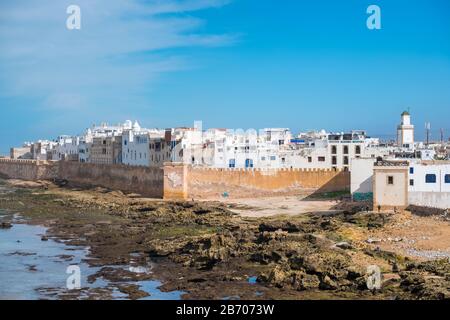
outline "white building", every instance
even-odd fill
[[[31,143],[31,150],[32,158],[36,160],[51,160],[51,152],[54,147],[56,144],[55,142],[46,140],[38,140],[38,141]]]
[[[283,147],[289,145],[291,138],[291,134],[289,129],[281,128],[268,128],[260,130],[259,134],[256,130],[236,130],[214,129],[208,132],[206,138],[202,141],[204,142],[203,155],[204,164],[212,167],[221,168],[281,168],[286,159],[282,154]]]
[[[389,208],[399,207],[398,197],[402,197],[401,204],[406,197],[407,201],[404,207],[411,205],[422,207],[445,209],[450,209],[450,161],[422,161],[419,159],[414,159],[407,161],[382,161],[374,162],[373,159],[361,159],[352,159],[351,172],[351,189],[352,197],[356,200],[365,200],[373,193],[374,201],[378,203],[383,198],[382,206]],[[374,169],[378,170],[379,179],[374,182]]]
[[[290,146],[292,150],[286,154],[286,160],[282,167],[289,168],[311,168],[349,170],[351,160],[359,158],[374,158],[389,155],[390,148],[380,146],[378,139],[371,138],[367,137],[365,132],[360,130],[356,130],[349,133],[336,133],[328,134],[324,137],[314,140],[298,141],[298,139],[294,139]]]
[[[446,161],[410,161],[409,176],[409,183],[408,192],[409,204],[426,207],[431,207],[443,209],[450,209],[450,162]]]
[[[51,151],[51,159],[58,161],[64,160],[73,161],[78,161],[79,147],[80,141],[80,137],[73,137],[65,135],[61,135],[56,139],[56,143]]]
[[[157,144],[155,140],[161,140],[164,136],[164,131],[155,129],[142,129],[136,120],[131,129],[124,129],[122,136],[122,163],[127,165],[138,166],[155,166],[157,162],[159,166],[163,164],[157,161],[155,144]]]

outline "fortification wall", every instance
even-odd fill
[[[50,161],[25,160],[21,160],[5,159],[1,158],[0,161],[0,176],[4,178],[18,179],[27,180],[51,180],[57,178],[58,170],[58,163]]]
[[[87,163],[83,163],[67,161],[61,161],[59,164],[58,178],[66,180],[72,184],[86,186],[99,186],[116,190],[120,190],[126,192],[134,192],[148,197],[163,198],[163,184],[164,176],[162,168],[141,167],[121,165],[104,165]]]
[[[28,180],[49,180],[60,179],[67,180],[71,185],[88,186],[99,186],[111,189],[137,193],[145,196],[173,200],[192,199],[211,199],[220,197],[225,193],[234,198],[256,197],[292,194],[308,194],[341,191],[348,191],[350,187],[350,177],[348,172],[318,169],[292,169],[270,170],[217,169],[197,168],[175,163],[165,163],[163,168],[141,167],[121,165],[105,165],[65,161],[51,162],[45,161],[0,159],[0,177]]]
[[[350,177],[349,172],[321,169],[273,169],[269,170],[259,169],[222,169],[202,168],[188,167],[188,198],[210,198],[219,197],[226,193],[231,197],[238,198],[276,195],[299,194],[308,194],[341,191],[348,191],[350,188]]]

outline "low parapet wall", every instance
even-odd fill
[[[325,192],[348,191],[350,187],[350,177],[349,172],[339,171],[328,169],[222,169],[189,167],[187,175],[188,177],[188,195],[192,198],[210,198],[223,196],[225,194],[234,198],[257,197],[275,195],[325,193]]]

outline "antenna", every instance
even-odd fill
[[[425,124],[426,134],[426,144],[428,147],[430,139],[430,134],[431,126],[430,122],[426,122]]]

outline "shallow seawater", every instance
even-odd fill
[[[24,224],[14,224],[12,228],[0,230],[0,299],[49,299],[50,297],[37,291],[40,288],[60,288],[65,291],[67,278],[71,275],[66,273],[68,265],[79,265],[81,273],[81,286],[92,286],[87,283],[87,277],[91,274],[95,273],[98,269],[89,267],[86,263],[82,262],[88,252],[87,248],[70,247],[52,240],[46,241],[41,241],[41,235],[45,234],[46,230],[44,227]]]
[[[46,227],[19,223],[15,223],[11,229],[0,229],[0,299],[28,300],[45,299],[57,299],[59,293],[68,292],[66,283],[71,274],[66,273],[69,266],[76,265],[80,268],[81,288],[109,288],[112,292],[112,299],[123,299],[127,297],[107,281],[101,278],[97,279],[94,283],[88,283],[87,278],[98,271],[100,267],[91,267],[84,261],[89,253],[89,248],[69,246],[51,239],[42,242],[40,237],[46,233]],[[180,299],[183,292],[162,292],[157,288],[162,284],[157,281],[142,281],[134,283],[140,286],[140,289],[151,295],[144,299],[174,300]],[[141,267],[134,267],[129,271],[138,272],[148,272],[146,265]],[[0,216],[6,214],[0,210]],[[80,298],[87,298],[83,294]],[[123,268],[130,268],[128,265]]]

